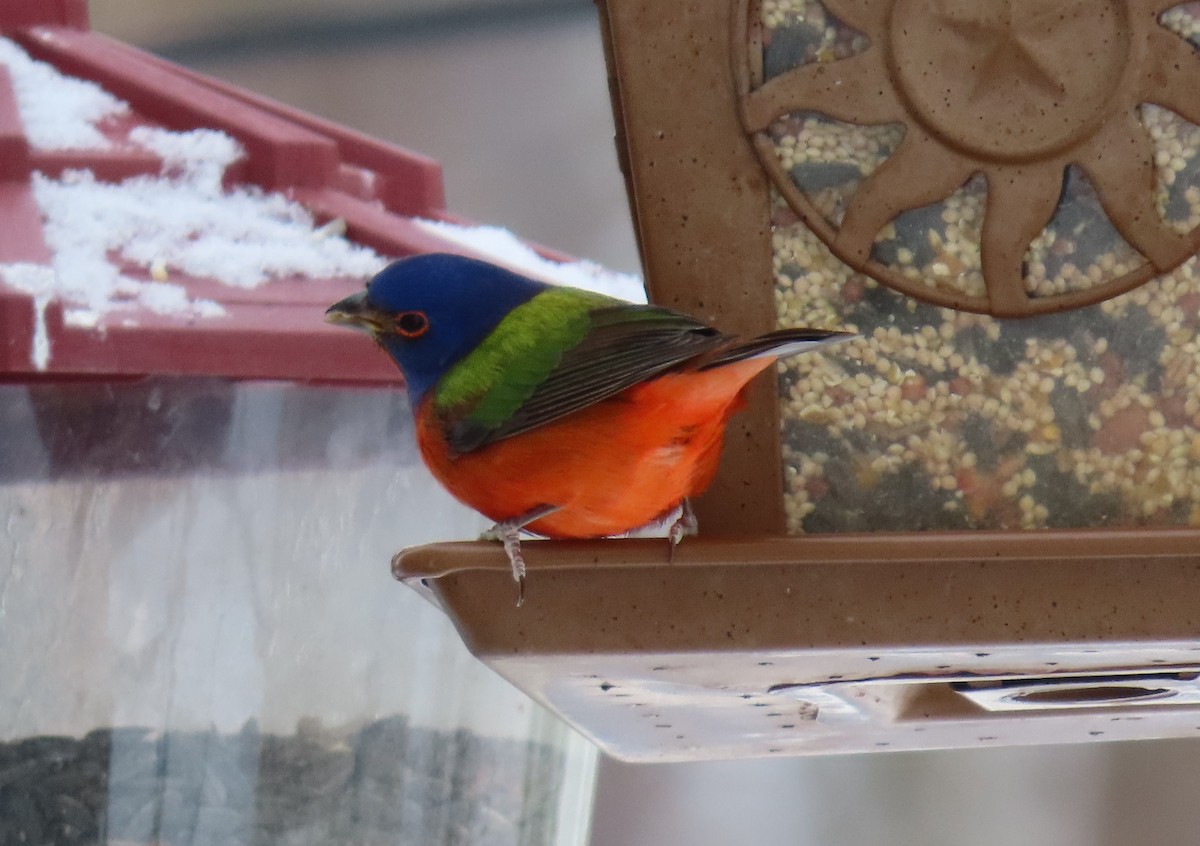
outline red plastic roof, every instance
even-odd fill
[[[346,221],[346,238],[392,257],[432,251],[468,252],[417,227],[411,217],[455,221],[445,210],[441,170],[434,161],[177,66],[87,29],[86,0],[0,0],[0,33],[18,43],[33,58],[51,64],[64,74],[91,80],[130,104],[132,110],[124,134],[135,124],[181,130],[203,127],[220,130],[240,141],[248,155],[226,171],[226,183],[245,183],[284,193],[311,211],[318,223],[337,218]],[[222,375],[238,378],[398,382],[399,376],[390,362],[353,333],[323,323],[323,310],[331,303],[362,285],[362,279],[281,279],[247,291],[202,279],[186,279],[187,293],[219,302],[227,311],[224,317],[190,318],[125,311],[111,313],[92,329],[64,325],[62,305],[52,301],[45,315],[52,353],[46,372],[30,363],[36,312],[31,296],[0,286],[0,377],[169,374]],[[67,169],[86,168],[106,182],[160,171],[159,157],[118,137],[110,150],[46,152],[33,149],[24,134],[10,80],[0,66],[0,263],[24,262],[45,265],[52,261],[30,182],[33,171],[55,176]]]

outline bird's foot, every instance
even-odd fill
[[[683,499],[681,514],[671,525],[668,532],[669,544],[669,562],[673,562],[675,549],[684,537],[698,535],[698,521],[688,499]]]
[[[482,534],[480,541],[500,541],[511,564],[513,577],[518,586],[517,608],[523,604],[525,596],[526,568],[520,545],[520,532],[528,525],[558,510],[560,506],[542,505],[514,518],[499,522]]]

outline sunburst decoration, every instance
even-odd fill
[[[740,19],[742,119],[780,193],[841,260],[890,286],[940,305],[1005,317],[1059,311],[1113,297],[1181,264],[1200,248],[1200,226],[1183,231],[1162,217],[1163,185],[1156,185],[1156,150],[1143,118],[1145,108],[1169,110],[1192,124],[1200,124],[1200,55],[1163,17],[1179,0],[822,0],[830,14],[858,33],[840,44],[821,44],[817,61],[785,69],[763,82],[761,10],[758,0],[746,0]],[[813,114],[864,127],[901,126],[904,134],[890,154],[854,184],[853,193],[822,204],[794,184],[769,133],[774,124]],[[944,200],[961,191],[962,209],[981,204],[975,274],[983,283],[949,289],[907,276],[872,255],[879,236],[902,213]],[[1079,288],[1038,290],[1029,270],[1046,246],[1048,227],[1063,199],[1089,196],[1130,250],[1130,260],[1110,262],[1103,277]]]

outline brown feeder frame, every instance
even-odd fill
[[[1179,529],[784,536],[778,400],[766,378],[752,392],[750,407],[730,428],[719,478],[697,507],[702,536],[685,540],[670,564],[665,541],[529,542],[529,600],[515,609],[507,561],[493,544],[443,544],[404,551],[393,562],[395,574],[437,599],[475,654],[619,758],[661,760],[1195,736],[1200,730],[1200,619],[1193,598],[1200,593],[1200,531]],[[769,156],[753,138],[763,97],[747,98],[756,70],[746,61],[747,7],[744,2],[599,0],[620,154],[651,299],[745,334],[773,329]],[[988,303],[956,301],[957,307],[1003,314],[1026,313],[1030,302],[993,297]],[[1108,283],[1106,297],[1143,279],[1137,275]],[[1043,306],[1059,310],[1076,304],[1068,297]]]

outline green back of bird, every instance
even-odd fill
[[[453,366],[437,384],[432,398],[452,449],[461,454],[558,419],[715,349],[728,341],[719,332],[685,315],[655,306],[637,305],[573,288],[550,288],[512,310],[472,353]]]

